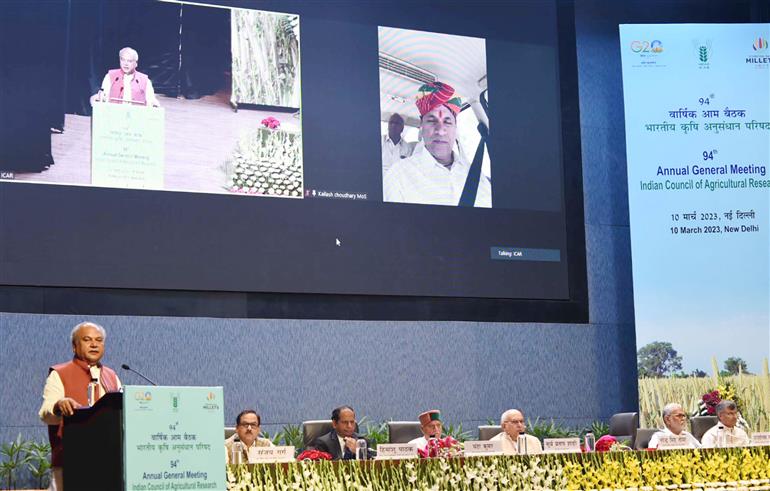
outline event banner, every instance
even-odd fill
[[[225,456],[223,431],[224,425],[222,387],[190,387],[124,386],[124,397],[125,490],[132,491],[199,489],[225,490]]]
[[[93,107],[92,130],[91,184],[99,186],[144,189],[164,189],[164,121],[165,113],[163,108],[158,108],[127,104],[95,103]]]
[[[640,377],[712,374],[712,357],[722,366],[729,359],[741,367],[732,373],[759,373],[770,348],[770,273],[769,258],[770,204],[770,24],[669,24],[665,25],[620,25],[620,37],[625,113],[629,205],[637,346],[640,351]]]

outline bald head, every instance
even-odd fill
[[[517,439],[519,435],[526,432],[526,427],[523,413],[519,410],[515,409],[510,409],[501,414],[501,425],[504,432],[508,434],[513,440]]]

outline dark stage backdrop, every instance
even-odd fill
[[[67,312],[86,304],[105,314],[209,315],[231,317],[506,320],[587,322],[587,305],[581,169],[573,13],[571,1],[449,4],[442,2],[389,4],[349,2],[339,9],[312,2],[236,2],[231,5],[300,13],[303,98],[302,121],[306,188],[364,189],[372,198],[367,201],[247,199],[226,196],[0,182],[0,206],[10,211],[0,223],[0,283],[8,301],[0,309],[13,310],[26,303],[28,312],[44,296],[44,312]],[[377,65],[377,25],[486,38],[491,117],[490,148],[493,164],[494,208],[490,210],[380,203],[381,183]],[[122,45],[133,44],[162,94],[192,97],[218,89],[204,74],[221,73],[229,65],[228,10],[152,3],[152,16],[125,2],[60,2],[68,26],[63,39],[71,76],[65,77],[67,111],[88,114],[87,100]],[[490,260],[491,246],[558,250],[559,262]],[[564,158],[543,159],[540,150],[547,148]],[[10,3],[20,9],[41,10],[40,4]]]

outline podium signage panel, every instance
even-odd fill
[[[91,183],[98,186],[143,189],[164,189],[164,109],[126,104],[97,103],[93,105],[92,128]]]
[[[580,453],[581,451],[579,438],[547,438],[543,440],[543,445],[544,453]]]
[[[124,386],[125,491],[144,491],[168,489],[198,489],[225,490],[225,453],[222,429],[224,424],[222,387],[190,387]]]
[[[464,454],[467,456],[480,456],[501,455],[503,454],[501,441],[497,440],[491,440],[487,441],[466,441],[464,444]]]
[[[377,460],[409,459],[416,458],[418,457],[418,450],[416,444],[402,443],[386,444],[382,443],[377,446]]]
[[[270,447],[250,447],[248,450],[248,459],[249,463],[264,463],[287,462],[294,462],[295,448],[294,446],[272,446]]]

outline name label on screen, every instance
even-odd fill
[[[249,463],[263,463],[286,462],[294,462],[295,446],[274,446],[272,447],[252,447],[248,449]]]
[[[751,437],[751,444],[755,446],[770,446],[770,432],[754,432]]]
[[[382,443],[377,446],[377,460],[408,459],[417,458],[417,444],[400,443],[392,444],[386,444]]]
[[[544,453],[577,453],[581,452],[580,443],[580,438],[553,438],[551,439],[544,439],[543,444],[543,449]]]
[[[464,444],[464,454],[467,456],[473,456],[502,455],[502,446],[500,440],[491,440],[489,441],[466,441]]]
[[[658,440],[658,444],[657,449],[660,450],[676,449],[680,449],[691,448],[686,435],[667,435],[665,436],[660,436]]]

